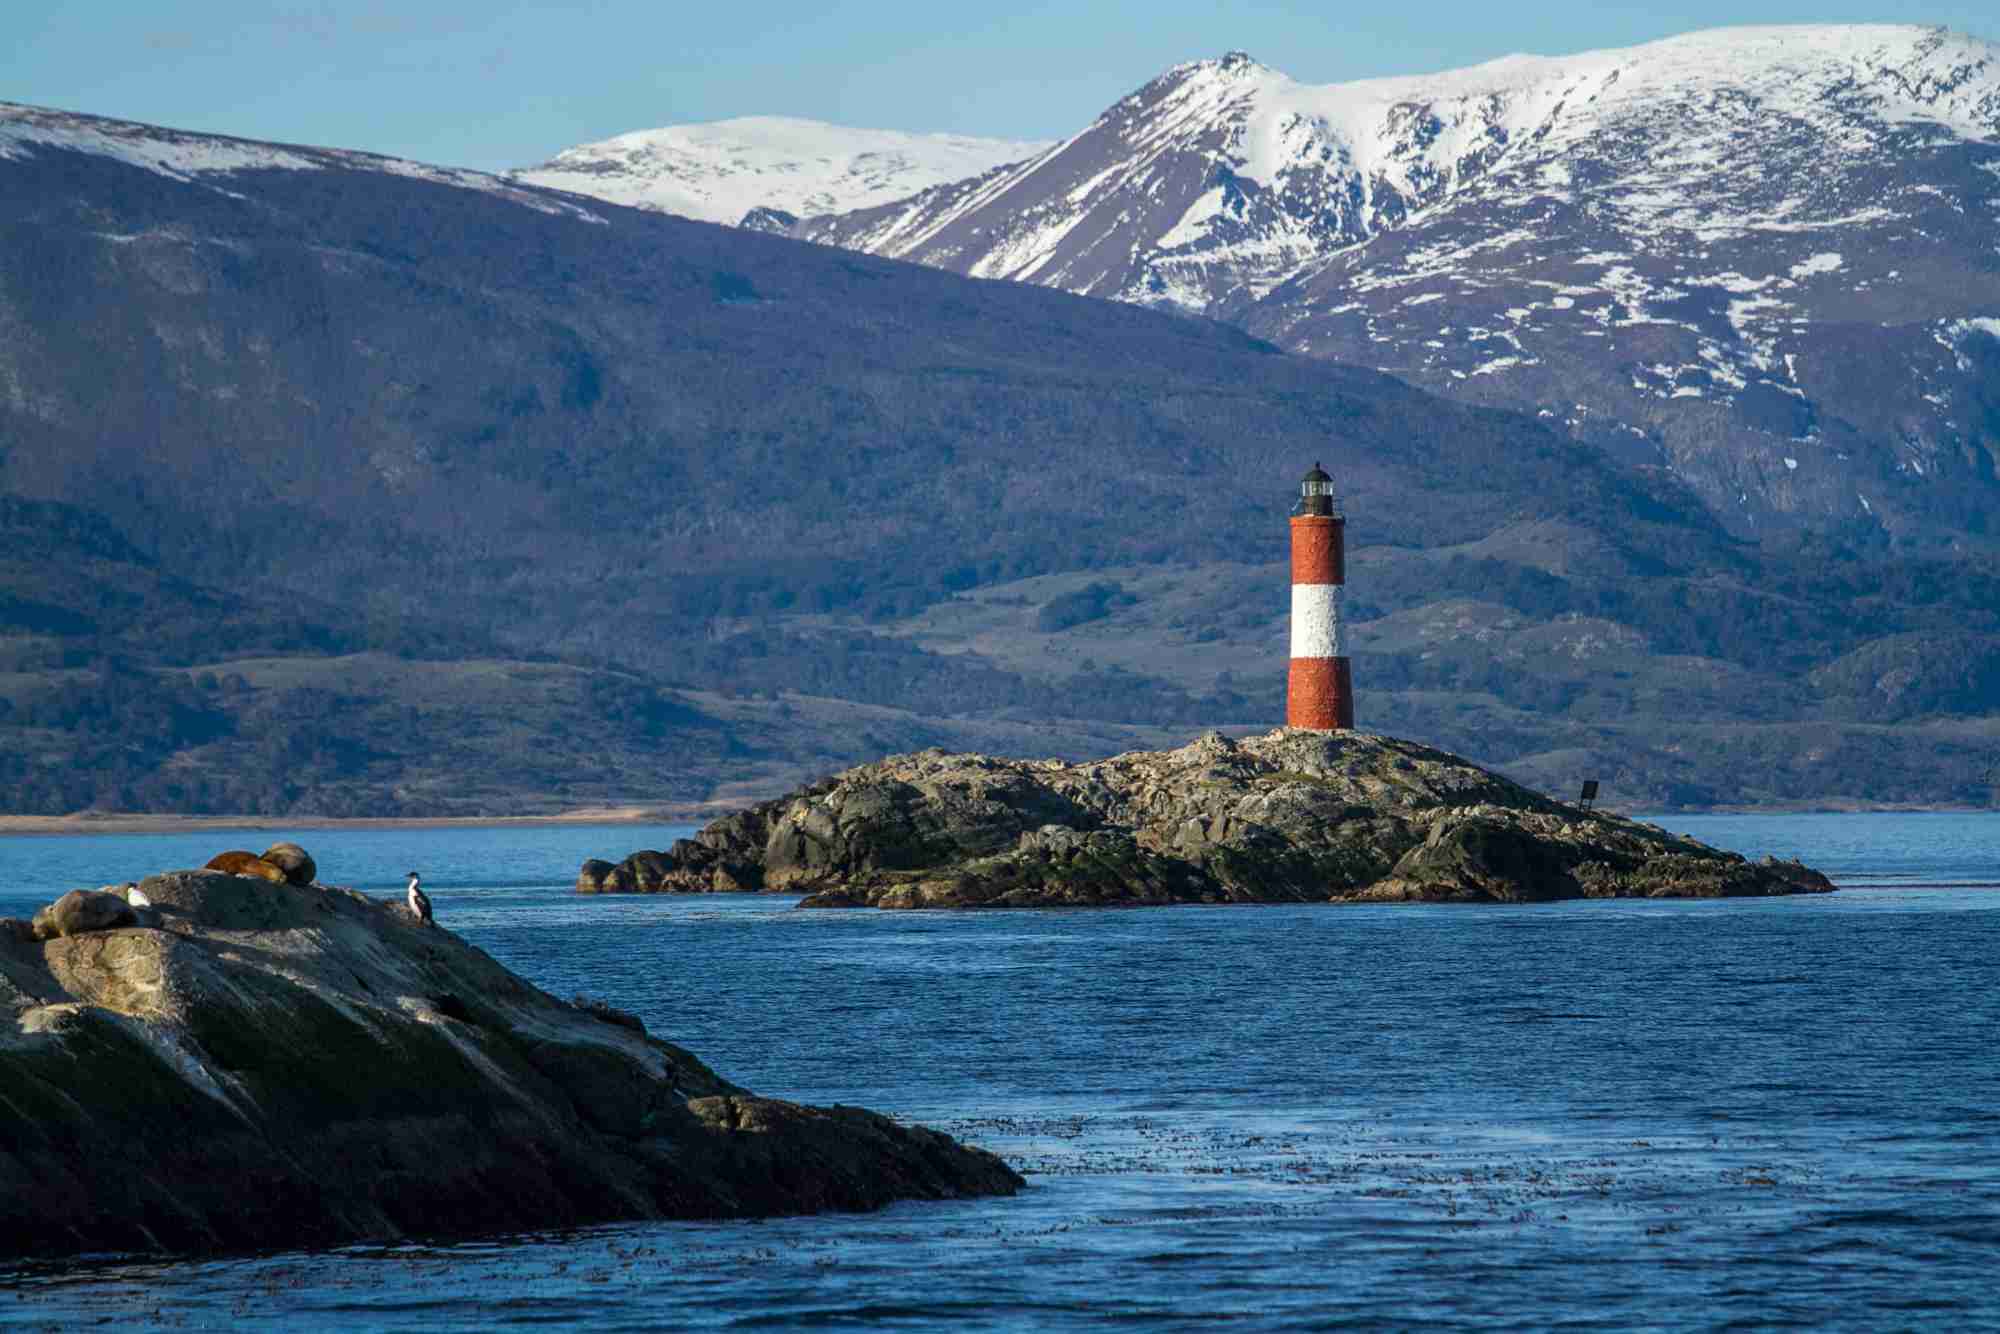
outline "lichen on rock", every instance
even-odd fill
[[[584,863],[577,888],[589,892],[695,892],[730,889],[804,892],[803,906],[904,908],[1138,905],[1197,902],[1432,901],[1527,902],[1611,896],[1735,896],[1829,891],[1830,881],[1799,864],[1756,863],[1621,816],[1566,805],[1441,750],[1381,735],[1284,729],[1238,741],[1213,732],[1172,751],[1131,753],[1084,763],[1014,760],[933,750],[888,757],[722,819],[666,851]]]

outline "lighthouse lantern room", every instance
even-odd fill
[[[1306,474],[1301,484],[1301,498],[1292,511],[1295,516],[1334,516],[1335,496],[1331,477],[1316,462],[1314,467]]]
[[[1344,519],[1330,476],[1316,463],[1301,481],[1300,497],[1291,514],[1292,604],[1287,726],[1319,730],[1333,730],[1353,727],[1351,672],[1344,645],[1340,613],[1344,574]]]

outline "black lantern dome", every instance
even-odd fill
[[[1300,488],[1300,498],[1293,510],[1293,516],[1319,516],[1330,517],[1337,514],[1338,506],[1331,476],[1316,462],[1311,470],[1304,475]]]

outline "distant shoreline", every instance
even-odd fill
[[[548,815],[437,817],[212,816],[134,813],[96,813],[62,816],[30,815],[0,815],[0,836],[49,836],[110,833],[156,834],[234,829],[274,831],[308,829],[403,829],[554,826],[572,825],[702,824],[736,807],[640,807],[588,808]]]
[[[34,815],[0,815],[0,836],[53,836],[98,833],[169,833],[219,830],[492,828],[573,825],[703,824],[757,803],[753,801],[673,805],[582,808],[554,814],[445,817],[208,816],[147,813],[89,813],[60,816]],[[1860,803],[1778,804],[1763,806],[1724,806],[1663,812],[1608,805],[1601,809],[1654,822],[1681,817],[1892,813],[1915,814],[1974,814],[2000,811],[1994,807],[1909,805]]]

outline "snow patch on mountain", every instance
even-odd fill
[[[73,115],[0,102],[0,158],[22,159],[40,145],[108,157],[189,183],[202,174],[262,169],[313,169],[319,164],[273,145],[219,137],[181,133],[133,123]]]
[[[1969,317],[1942,322],[1940,330],[1933,335],[1936,341],[1951,353],[1958,368],[1969,373],[1975,365],[1963,350],[1964,343],[1975,335],[1983,335],[2000,341],[2000,317]]]
[[[804,223],[799,234],[989,277],[1014,278],[1148,303],[1208,292],[1197,308],[1242,291],[1258,297],[1343,248],[1424,219],[1468,194],[1501,195],[1514,207],[1587,203],[1621,233],[1636,238],[1689,238],[1704,244],[1750,235],[1822,232],[1896,219],[1895,208],[1824,191],[1820,167],[1862,161],[1914,126],[1947,140],[2000,141],[2000,63],[1991,44],[1940,30],[1889,26],[1726,28],[1631,48],[1557,57],[1517,56],[1449,73],[1320,86],[1302,85],[1240,53],[1176,67],[1107,110],[1091,128],[1041,156],[995,173],[974,189],[946,186],[893,207]],[[1758,161],[1745,147],[1778,140],[1810,148],[1799,163]]]
[[[754,209],[769,208],[801,216],[871,207],[1033,156],[1048,147],[1047,142],[848,128],[803,118],[749,117],[633,132],[567,149],[546,163],[509,173],[510,179],[576,192],[620,204],[735,225]]]
[[[380,172],[491,194],[543,213],[602,224],[606,220],[576,203],[529,190],[489,174],[355,151],[278,145],[0,102],[0,159],[19,159],[44,150],[77,152],[106,157],[189,184],[198,184],[241,199],[214,179],[241,172],[269,170],[344,170]]]
[[[1939,321],[1999,299],[2000,45],[1938,29],[1879,25],[1721,29],[1620,50],[1506,59],[1439,75],[1311,87],[1238,53],[1177,66],[1109,107],[1092,125],[1036,157],[881,206],[802,220],[791,234],[989,278],[1006,278],[1224,319],[1296,352],[1377,367],[1428,387],[1527,410],[1575,402],[1555,420],[1637,462],[1662,465],[1697,488],[1747,534],[1776,514],[1851,513],[1853,492],[1841,486],[1920,450],[1927,480],[1937,459],[1980,459],[1982,448],[1940,403],[1962,391],[1946,381],[1972,364]],[[1770,440],[1830,441],[1841,466],[1810,487],[1768,488]],[[1876,518],[1897,525],[1913,513],[1902,493],[1876,497]]]

